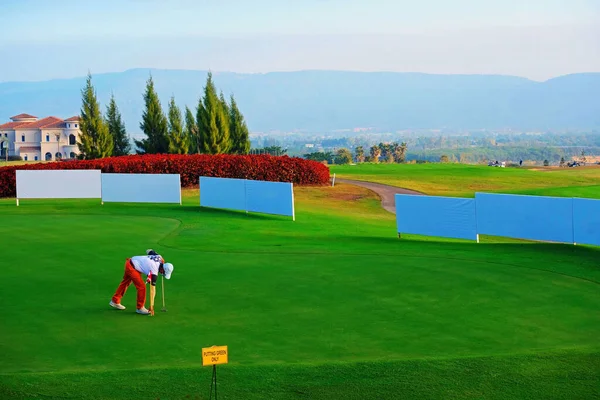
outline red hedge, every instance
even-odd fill
[[[153,174],[166,173],[181,174],[181,187],[193,187],[198,185],[199,176],[221,177],[271,181],[292,182],[298,185],[313,185],[326,184],[329,180],[329,168],[323,164],[313,161],[285,156],[278,157],[266,155],[164,155],[132,155],[94,160],[81,160],[31,164],[4,167],[0,168],[0,197],[16,197],[16,177],[15,170],[34,170],[99,169],[105,173],[146,173]]]

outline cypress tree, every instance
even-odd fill
[[[231,153],[238,154],[248,154],[251,146],[249,138],[249,132],[244,117],[240,111],[233,95],[231,95],[229,111],[230,137],[232,146]]]
[[[181,112],[178,106],[176,105],[174,97],[172,96],[169,104],[168,121],[168,130],[169,148],[169,152],[175,154],[187,154],[189,150],[189,137],[184,133]]]
[[[78,146],[82,157],[86,159],[92,159],[108,157],[112,155],[113,151],[113,140],[111,136],[107,125],[103,119],[92,82],[92,78],[90,73],[88,73],[86,85],[82,90],[82,103],[80,125],[81,134]]]
[[[204,90],[204,96],[199,101],[197,109],[197,121],[199,141],[199,153],[220,154],[228,152],[230,147],[228,119],[222,101],[217,95],[216,89],[212,77],[212,73],[209,72]]]
[[[230,115],[230,109],[224,96],[223,92],[221,91],[219,100],[220,106],[220,111],[217,115],[217,122],[219,129],[220,136],[223,142],[222,153],[230,153],[232,146],[231,138],[230,133],[230,123],[229,119]]]
[[[141,130],[144,132],[147,138],[140,140],[134,140],[138,148],[137,153],[142,154],[147,153],[151,154],[164,153],[168,153],[169,149],[169,141],[167,135],[167,119],[162,110],[161,104],[155,89],[151,75],[147,82],[146,89],[144,96],[145,104],[145,108],[140,125]]]
[[[198,130],[195,118],[191,110],[186,106],[185,113],[185,133],[188,138],[189,148],[189,153],[192,154],[198,153]]]
[[[118,108],[113,94],[107,108],[107,114],[106,121],[110,133],[113,139],[113,156],[120,156],[129,154],[131,145],[123,122],[121,114]]]
[[[219,99],[220,101],[220,105],[224,115],[224,121],[227,125],[227,129],[229,130],[229,124],[230,108],[226,100],[222,91],[221,91]]]
[[[208,120],[207,114],[204,106],[202,96],[199,100],[196,110],[196,116],[197,138],[197,152],[200,154],[206,153],[205,149],[205,145],[207,133],[208,129],[210,129],[210,124]],[[216,130],[216,124],[214,128]]]

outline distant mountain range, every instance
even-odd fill
[[[252,132],[305,130],[315,132],[361,127],[392,131],[407,129],[490,129],[511,128],[521,130],[596,129],[600,127],[600,73],[572,74],[541,82],[510,76],[482,75],[436,75],[415,73],[314,71],[256,74],[214,73],[216,85],[227,95],[233,92]],[[151,72],[164,108],[172,94],[182,108],[187,105],[194,109],[202,93],[207,71],[136,69],[123,72],[93,75],[93,81],[104,110],[111,93],[114,93],[130,134],[140,134],[139,123],[143,109],[143,93],[146,80]],[[81,105],[80,90],[84,86],[85,77],[37,82],[0,82],[0,122],[6,122],[11,115],[27,113],[42,117],[51,115],[63,118],[78,114]]]

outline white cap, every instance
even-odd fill
[[[165,278],[169,280],[174,269],[173,265],[170,263],[164,263],[163,266],[165,273]]]

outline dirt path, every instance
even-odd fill
[[[394,195],[397,194],[425,195],[425,194],[415,191],[383,184],[362,181],[343,179],[338,178],[335,182],[354,185],[363,187],[373,191],[378,194],[381,199],[382,207],[386,210],[394,214],[395,214],[395,199]]]

